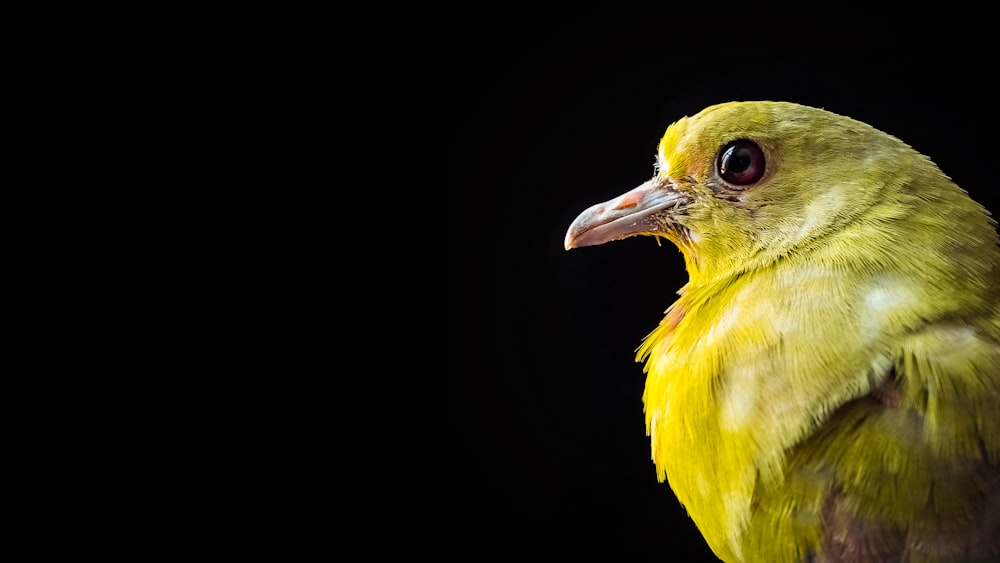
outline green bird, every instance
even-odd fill
[[[618,197],[583,211],[568,228],[567,250],[644,234],[669,240],[683,252],[688,279],[662,321],[640,345],[636,360],[645,362],[644,412],[658,478],[667,481],[717,557],[730,562],[1000,562],[1000,244],[991,215],[928,159],[900,140],[859,121],[816,108],[785,102],[733,102],[710,107],[671,125],[661,139],[653,179]]]

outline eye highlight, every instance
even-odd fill
[[[758,145],[748,140],[742,139],[728,143],[719,152],[717,160],[717,168],[719,176],[728,183],[739,186],[749,185],[757,181],[763,176],[765,169],[765,160],[764,153]]]

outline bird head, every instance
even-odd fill
[[[785,102],[733,102],[712,106],[669,126],[659,143],[654,176],[650,180],[612,200],[592,206],[575,219],[566,233],[565,249],[602,244],[640,234],[670,239],[683,252],[692,281],[730,275],[772,262],[822,243],[827,236],[843,232],[844,225],[861,220],[870,226],[881,222],[889,226],[884,236],[892,237],[893,223],[907,213],[919,212],[921,200],[935,199],[933,193],[914,194],[904,187],[924,177],[951,184],[933,163],[896,138],[859,121],[816,108]]]

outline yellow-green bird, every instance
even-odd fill
[[[900,140],[859,121],[824,110],[786,102],[735,102],[713,106],[670,125],[659,143],[654,178],[623,195],[583,211],[570,226],[564,242],[567,250],[643,234],[668,239],[682,251],[689,279],[659,325],[638,347],[637,361],[645,361],[644,412],[659,480],[666,479],[716,555],[727,562],[870,561],[941,562],[1000,561],[1000,245],[991,215],[928,159]]]

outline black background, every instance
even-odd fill
[[[651,177],[656,145],[668,124],[712,104],[735,100],[786,100],[820,107],[864,121],[900,138],[929,157],[979,201],[997,215],[997,110],[992,82],[996,45],[954,23],[927,21],[927,27],[889,36],[884,26],[819,32],[817,20],[782,26],[752,10],[740,15],[705,10],[673,15],[664,10],[593,7],[547,15],[515,4],[483,11],[474,6],[453,10],[453,109],[455,117],[452,200],[453,317],[452,432],[446,439],[452,457],[453,548],[456,561],[524,556],[576,561],[716,560],[667,485],[657,482],[644,426],[641,399],[644,375],[633,354],[643,337],[654,328],[686,279],[681,253],[646,236],[565,252],[562,241],[570,221],[584,208],[622,193]]]

